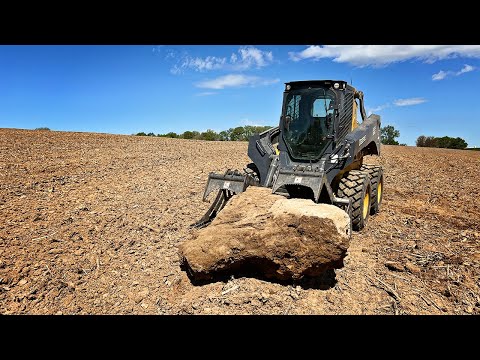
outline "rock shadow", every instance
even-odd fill
[[[334,269],[328,269],[313,275],[306,275],[299,279],[294,279],[288,274],[280,275],[277,272],[278,266],[271,261],[263,258],[249,258],[231,265],[227,268],[206,274],[204,273],[193,273],[188,265],[184,262],[180,264],[181,270],[185,271],[193,286],[201,286],[216,282],[228,282],[233,275],[236,278],[247,277],[278,284],[286,286],[299,286],[304,289],[312,289],[327,290],[334,287],[337,282]]]

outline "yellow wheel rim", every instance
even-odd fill
[[[379,182],[377,186],[377,203],[380,203],[382,198],[382,182]]]
[[[367,219],[366,218],[368,214],[370,209],[369,208],[370,201],[369,200],[369,195],[368,191],[365,195],[363,202],[363,219]]]

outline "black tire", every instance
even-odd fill
[[[370,214],[371,198],[371,182],[368,173],[357,170],[353,170],[345,174],[345,175],[340,181],[337,195],[341,198],[350,198],[352,202],[352,212],[351,217],[353,230],[358,231],[364,228],[367,223]]]
[[[374,215],[379,212],[383,196],[383,167],[376,165],[370,165],[364,164],[359,170],[368,173],[370,178],[371,184],[371,203],[370,214]]]

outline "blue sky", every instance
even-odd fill
[[[156,45],[120,46],[99,45],[95,46],[23,46],[0,46],[0,128],[25,128],[48,127],[53,130],[100,132],[119,134],[130,134],[142,131],[158,133],[213,130],[218,131],[242,125],[276,125],[279,120],[284,82],[311,79],[343,79],[364,92],[367,111],[382,115],[382,126],[390,124],[400,131],[400,142],[412,146],[419,135],[463,137],[470,146],[480,147],[480,90],[480,46],[438,45],[274,45],[161,46]]]

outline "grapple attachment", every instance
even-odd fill
[[[258,186],[259,184],[259,180],[249,174],[242,173],[237,170],[231,170],[229,169],[223,174],[210,173],[203,197],[203,201],[205,201],[210,193],[215,190],[218,191],[217,195],[211,206],[201,219],[192,225],[194,228],[201,228],[207,226],[215,217],[220,210],[222,210],[228,201],[233,195],[243,192],[249,185]]]

